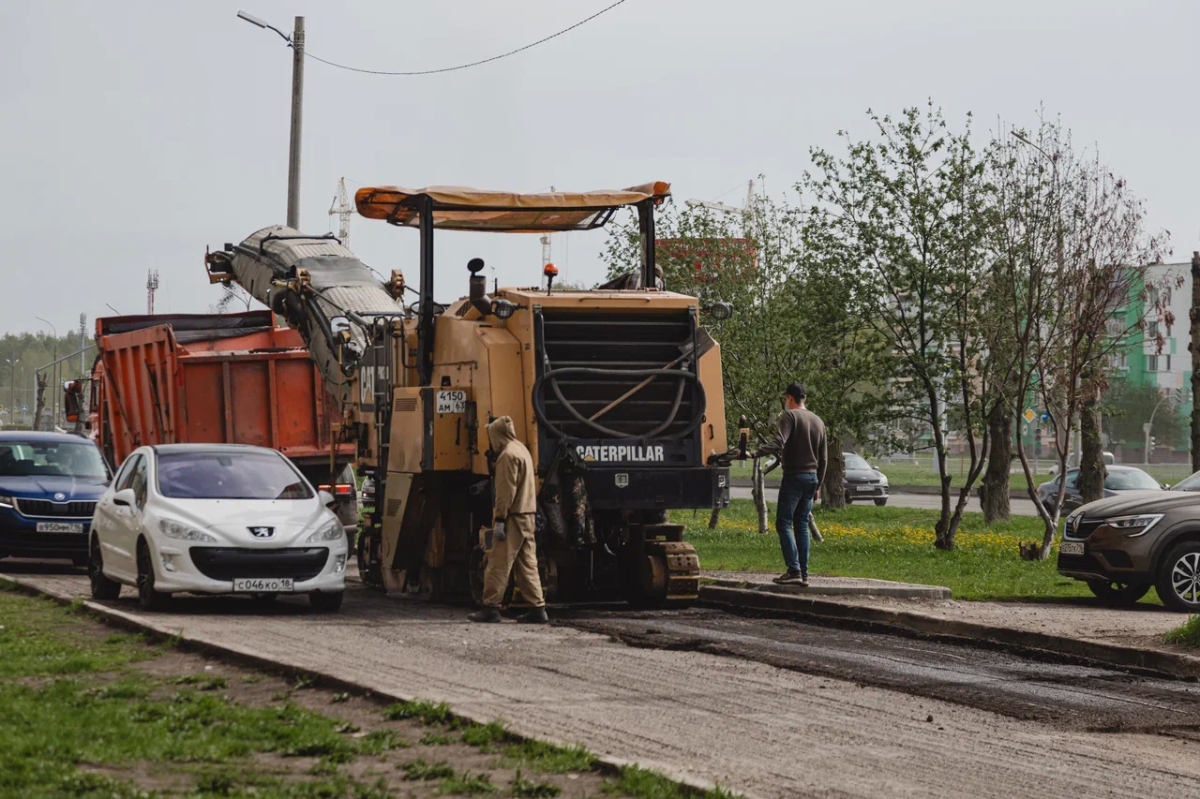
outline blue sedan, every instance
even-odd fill
[[[96,503],[111,477],[99,450],[94,443],[74,435],[15,431],[0,433],[0,557],[55,558],[70,559],[78,565],[86,565],[88,550],[88,534]]]

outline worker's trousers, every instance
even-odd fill
[[[501,606],[510,576],[515,566],[515,582],[523,597],[534,607],[541,607],[545,604],[538,571],[535,538],[535,513],[512,514],[506,518],[506,541],[493,541],[493,548],[488,551],[484,584],[483,607],[497,608]]]

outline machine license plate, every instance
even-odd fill
[[[1067,555],[1080,556],[1085,555],[1085,544],[1082,542],[1071,542],[1065,541],[1061,543],[1060,550],[1061,554]]]
[[[238,578],[233,580],[233,592],[259,593],[277,593],[294,591],[294,581],[290,578]]]
[[[860,485],[856,486],[856,490],[862,492],[866,492],[875,490],[875,486],[867,485]]]
[[[441,414],[466,413],[466,392],[461,390],[449,390],[447,391],[438,391],[436,397],[436,413]]]
[[[60,533],[82,533],[84,525],[80,523],[46,522],[38,522],[36,526],[37,532]]]

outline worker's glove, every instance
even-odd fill
[[[504,520],[497,520],[494,525],[494,537],[496,541],[502,542],[506,540],[505,524],[506,524]]]

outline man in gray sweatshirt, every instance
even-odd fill
[[[783,476],[777,503],[776,526],[787,571],[773,581],[779,584],[808,584],[809,539],[808,518],[825,476],[828,462],[826,433],[823,421],[806,408],[806,388],[801,382],[794,382],[787,387],[785,394],[785,409],[779,418],[777,430],[772,440],[758,449],[754,456],[778,455],[782,462]],[[793,530],[793,521],[799,529]]]

